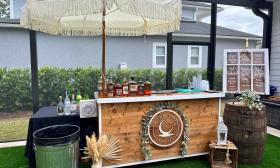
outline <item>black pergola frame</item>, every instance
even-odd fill
[[[210,37],[209,42],[187,41],[173,41],[172,33],[167,33],[167,56],[166,79],[166,90],[172,89],[172,85],[173,63],[173,45],[193,45],[208,46],[208,51],[207,74],[207,79],[210,85],[210,89],[212,90],[214,89],[215,67],[216,42],[216,38],[217,16],[217,4],[226,5],[239,6],[243,7],[252,8],[254,14],[262,18],[264,22],[263,27],[263,33],[262,48],[268,48],[271,54],[271,43],[272,25],[273,7],[273,3],[265,0],[190,0],[193,1],[200,2],[211,3],[211,18],[210,33]],[[260,9],[268,9],[268,14],[263,13]]]
[[[167,57],[166,80],[166,89],[171,89],[172,87],[173,60],[173,45],[195,45],[208,46],[208,53],[207,74],[207,78],[210,83],[210,89],[214,88],[215,63],[216,45],[216,38],[217,16],[217,5],[219,4],[224,5],[228,5],[246,7],[254,9],[256,14],[257,10],[258,15],[264,19],[263,47],[268,48],[271,53],[271,40],[272,26],[273,6],[273,2],[268,2],[264,0],[191,0],[193,1],[200,2],[211,3],[211,17],[210,38],[209,42],[185,41],[173,41],[172,37],[172,33],[167,33]],[[36,36],[36,32],[32,30],[29,30],[30,44],[31,67],[32,83],[32,94],[33,114],[39,110],[39,96],[38,73],[37,47]],[[259,9],[265,9],[269,10],[268,15],[261,13]]]

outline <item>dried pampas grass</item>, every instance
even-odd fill
[[[121,147],[119,144],[119,139],[111,135],[102,135],[97,141],[95,134],[94,134],[90,137],[86,136],[87,149],[86,147],[84,153],[88,156],[83,158],[84,159],[88,159],[88,158],[92,159],[93,163],[98,165],[102,165],[101,164],[102,159],[109,160],[121,160]]]

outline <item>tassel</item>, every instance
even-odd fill
[[[224,162],[226,162],[224,163],[228,165],[232,163],[231,159],[230,161],[230,155],[228,147],[227,149],[226,158]]]
[[[24,8],[23,16],[21,19],[21,24],[23,27],[55,35],[74,36],[92,36],[101,35],[101,18],[98,22],[98,19],[103,10],[103,0],[28,0],[27,4]],[[113,25],[110,27],[106,27],[106,35],[113,36],[138,36],[146,34],[149,35],[157,35],[168,32],[173,32],[179,29],[182,7],[181,0],[164,1],[160,0],[106,0],[106,12],[112,12],[112,10],[118,10],[129,15],[143,18],[143,26],[137,27],[129,27],[130,25],[124,27],[120,27]],[[84,22],[75,21],[69,25],[60,22],[61,19],[67,19],[67,17],[72,17],[76,20],[76,16],[80,16],[85,18]],[[91,16],[97,20],[92,22],[88,26],[84,24],[88,21],[85,19]],[[149,25],[149,22],[154,22],[155,21],[159,23],[156,25]],[[94,27],[90,26],[94,24]]]

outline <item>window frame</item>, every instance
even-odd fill
[[[192,22],[193,21],[197,21],[197,14],[198,8],[191,7],[185,6],[183,6],[184,9],[191,10],[193,10],[193,19],[188,19],[183,17],[183,9],[182,10],[181,20],[184,21],[188,21]]]
[[[167,62],[167,43],[161,42],[154,42],[153,45],[153,68],[166,68]],[[156,64],[156,60],[157,56],[164,56],[165,58],[165,63],[164,65],[160,65]],[[165,49],[165,55],[157,55],[156,51],[157,47],[164,47]]]
[[[202,46],[190,45],[188,47],[188,57],[187,64],[188,68],[202,68]],[[191,59],[192,55],[191,54],[192,48],[194,48],[194,47],[199,49],[199,52],[198,59],[199,57],[198,64],[196,65],[191,64]]]
[[[14,0],[9,0],[10,2],[10,12],[9,10],[10,14],[10,18],[8,19],[14,19]]]

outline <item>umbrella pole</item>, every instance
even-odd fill
[[[105,27],[105,21],[102,21],[102,30],[103,28],[102,33],[102,67],[103,83],[103,87],[102,85],[103,89],[103,92],[105,92],[106,84],[106,76],[105,61],[105,51],[106,45],[105,47],[106,43],[105,44],[106,40]]]
[[[103,80],[102,84],[103,83],[102,87],[103,93],[103,95],[105,95],[106,89],[106,72],[105,65],[106,67],[105,57],[106,41],[105,25],[105,4],[104,7],[103,12],[102,27],[102,72]]]

